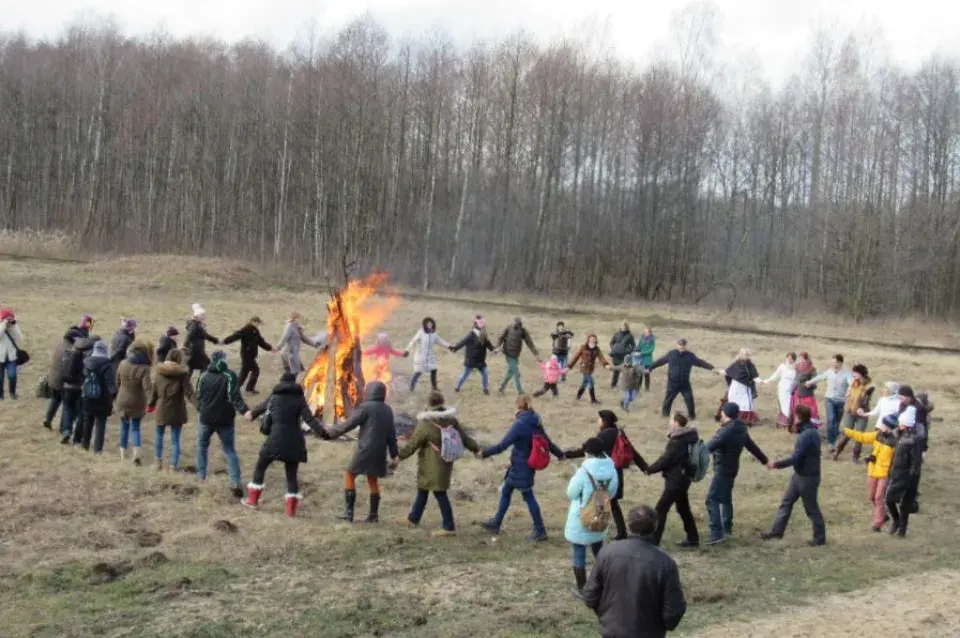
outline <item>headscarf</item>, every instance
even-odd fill
[[[813,363],[807,352],[801,352],[795,366],[798,374],[810,374],[814,369]]]

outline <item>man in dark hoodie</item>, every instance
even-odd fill
[[[503,394],[509,382],[513,379],[518,395],[524,395],[518,361],[524,342],[528,346],[538,362],[540,362],[540,358],[531,336],[523,325],[521,317],[517,316],[513,318],[512,324],[504,330],[497,345],[500,350],[504,353],[507,365],[507,373],[499,387],[499,393]]]
[[[818,492],[821,479],[821,438],[818,430],[811,422],[812,413],[809,406],[798,405],[794,411],[797,433],[794,450],[791,456],[785,459],[767,463],[770,470],[792,467],[794,471],[771,530],[760,535],[764,540],[775,539],[782,539],[791,515],[793,507],[797,500],[802,500],[805,511],[813,526],[813,539],[807,543],[812,546],[821,546],[826,544],[825,523],[818,502]]]
[[[335,439],[359,427],[357,448],[345,474],[345,512],[339,519],[353,523],[356,498],[356,476],[365,475],[370,489],[370,510],[364,522],[379,523],[380,488],[379,479],[387,476],[388,464],[386,459],[389,452],[392,468],[398,463],[398,448],[392,408],[386,403],[387,387],[381,382],[375,381],[366,385],[363,401],[345,422],[326,431],[329,439]]]
[[[655,507],[659,518],[657,528],[651,540],[656,545],[660,544],[665,527],[666,516],[674,505],[682,521],[687,538],[679,543],[680,548],[695,548],[699,546],[699,536],[697,526],[690,507],[689,494],[691,479],[688,473],[691,447],[700,439],[695,427],[688,427],[688,421],[684,415],[676,413],[671,420],[666,449],[659,459],[648,466],[646,474],[662,473],[664,480],[664,489]]]
[[[635,339],[631,332],[627,321],[623,321],[620,330],[615,333],[611,339],[610,344],[610,355],[614,368],[612,376],[611,388],[616,388],[620,375],[620,370],[615,366],[621,366],[627,356],[632,353],[636,345]]]
[[[116,368],[109,357],[106,342],[98,341],[93,344],[91,353],[84,363],[84,380],[82,394],[83,421],[82,426],[82,445],[85,450],[89,450],[92,439],[94,446],[94,452],[99,455],[103,451],[107,418],[113,413],[113,404],[118,392]]]
[[[74,344],[78,338],[88,338],[94,319],[89,315],[84,315],[78,325],[68,329],[60,343],[54,350],[50,370],[47,376],[47,382],[50,392],[50,396],[43,424],[48,430],[52,430],[52,424],[63,401],[63,380],[61,370],[64,352]]]
[[[713,456],[714,474],[706,496],[706,507],[708,514],[710,533],[709,544],[713,545],[722,542],[733,533],[733,510],[732,493],[735,481],[739,471],[741,453],[745,447],[757,460],[766,465],[769,461],[761,449],[751,439],[747,426],[737,418],[740,410],[738,404],[727,402],[722,406],[720,428],[707,447]]]
[[[241,369],[239,377],[239,383],[242,387],[246,382],[246,391],[250,394],[257,395],[256,385],[260,375],[260,370],[257,360],[259,348],[271,353],[275,349],[264,339],[259,328],[263,324],[258,316],[253,316],[247,324],[223,340],[224,346],[239,341],[240,343]]]
[[[160,338],[158,344],[156,351],[156,359],[158,363],[163,363],[167,361],[167,356],[169,352],[178,348],[176,338],[180,333],[176,327],[170,326]]]
[[[556,330],[550,335],[552,340],[552,354],[556,356],[562,369],[566,369],[572,340],[574,333],[566,328],[563,320],[556,323]],[[566,379],[565,371],[561,376],[561,382],[565,383]]]
[[[86,360],[92,352],[94,344],[101,341],[100,336],[92,335],[86,338],[78,337],[71,346],[65,349],[61,361],[61,378],[63,385],[63,405],[60,429],[62,445],[70,444],[71,440],[77,445],[81,444],[83,436],[82,418],[83,414],[82,403],[82,389],[84,378],[84,365]]]
[[[210,365],[198,378],[196,393],[198,421],[197,474],[201,482],[206,480],[209,443],[214,433],[218,435],[227,462],[232,491],[236,498],[244,497],[239,459],[235,447],[235,418],[238,413],[245,415],[249,410],[242,397],[236,375],[228,368],[226,352],[219,350],[213,353]]]
[[[124,318],[121,322],[121,327],[115,334],[112,341],[110,349],[110,358],[115,367],[118,367],[120,363],[126,359],[128,349],[136,339],[135,332],[138,324],[136,320],[132,318]]]
[[[693,367],[698,367],[708,370],[715,370],[713,365],[700,359],[687,349],[687,342],[684,338],[677,341],[677,348],[672,350],[652,364],[647,372],[651,371],[664,365],[668,365],[668,377],[665,396],[662,408],[662,414],[665,418],[670,414],[674,401],[678,394],[682,394],[686,406],[689,419],[693,420],[696,418],[695,401],[690,380],[690,375]]]

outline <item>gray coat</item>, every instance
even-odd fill
[[[329,437],[336,438],[359,427],[358,442],[356,451],[347,469],[351,474],[371,477],[383,477],[387,475],[387,452],[393,458],[398,458],[398,449],[394,424],[394,417],[391,407],[385,403],[387,388],[382,382],[374,381],[367,385],[365,391],[365,399],[347,421],[329,430]]]
[[[297,322],[288,321],[285,327],[279,346],[285,370],[296,375],[304,370],[300,355],[301,347],[303,343],[316,347],[316,343],[304,333],[302,326]]]

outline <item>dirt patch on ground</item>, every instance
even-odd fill
[[[888,580],[880,585],[843,595],[833,595],[820,600],[808,600],[809,606],[792,608],[780,614],[763,618],[753,622],[738,622],[712,626],[704,631],[688,635],[715,638],[735,638],[776,636],[780,638],[855,637],[877,633],[891,638],[960,636],[960,602],[955,595],[960,589],[960,571],[937,571],[906,578]],[[877,625],[877,619],[882,619],[881,625]]]

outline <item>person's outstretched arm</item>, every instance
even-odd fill
[[[676,629],[679,625],[686,611],[687,606],[683,592],[678,569],[675,563],[664,574],[662,605],[662,621],[665,628],[669,631]]]

